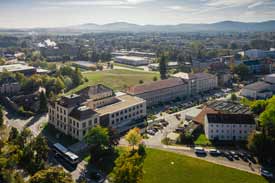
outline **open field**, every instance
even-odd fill
[[[116,91],[122,91],[126,89],[127,87],[139,84],[139,81],[143,79],[144,83],[148,82],[153,81],[154,76],[157,76],[159,79],[159,74],[150,72],[138,71],[126,70],[120,69],[116,69],[114,70],[100,71],[83,73],[84,77],[88,78],[88,82],[86,82],[78,87],[70,91],[69,93],[73,93],[90,85],[101,84],[103,84],[115,90]]]
[[[144,169],[145,173],[143,183],[189,183],[235,183],[266,183],[268,182],[265,178],[252,174],[218,165],[214,164],[201,160],[169,152],[153,149],[147,149],[147,156],[145,160]]]

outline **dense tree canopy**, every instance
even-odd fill
[[[28,182],[29,183],[72,183],[74,182],[70,174],[65,172],[63,169],[64,168],[56,167],[51,167],[51,168],[44,170],[42,170],[36,173],[32,176]]]

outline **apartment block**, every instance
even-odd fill
[[[204,125],[204,129],[206,137],[211,140],[234,141],[246,141],[250,133],[256,129],[256,124],[253,115],[249,114],[236,114],[216,113],[208,113],[205,117]]]

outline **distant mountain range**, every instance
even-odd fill
[[[56,32],[77,33],[100,32],[205,32],[209,31],[210,32],[214,31],[219,32],[237,32],[260,31],[275,31],[275,20],[270,21],[262,22],[253,22],[249,23],[230,21],[225,21],[216,23],[208,24],[189,24],[167,25],[143,25],[133,24],[125,22],[118,22],[107,24],[100,25],[91,23],[72,26],[52,28],[44,28],[22,29],[0,29],[2,31],[13,31],[28,32],[32,31],[37,32]]]

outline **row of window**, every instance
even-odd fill
[[[144,107],[143,106],[141,103],[140,105],[134,106],[130,108],[123,110],[122,110],[119,112],[114,113],[110,116],[113,118],[116,116],[123,115],[123,114],[127,114],[127,113],[132,111],[133,109],[133,111],[137,109]],[[140,112],[142,113],[144,111],[141,110]]]
[[[55,109],[59,112],[64,114],[65,116],[66,114],[66,110],[64,108],[64,110],[60,107],[57,105],[57,109]]]
[[[226,131],[224,130],[215,130],[216,134],[217,133],[223,133]],[[246,130],[242,131],[243,130],[239,130],[239,132],[240,134],[245,133],[246,135],[247,131]],[[238,130],[234,131],[236,130],[232,130],[232,133],[238,132],[236,131]],[[231,130],[226,130],[227,133],[231,132],[229,131]],[[211,130],[211,134],[212,132],[213,134],[214,130]]]
[[[233,137],[221,135],[222,136],[215,136],[211,135],[210,138],[212,139],[227,140],[239,139],[240,140],[245,140],[248,138],[246,136],[242,136],[234,137],[236,136]]]
[[[88,122],[82,122],[82,128],[86,128],[87,127],[87,123],[88,123],[88,126],[92,126],[94,122],[94,125],[97,125],[98,121],[98,118],[93,119],[95,120],[89,120]],[[79,123],[76,121],[72,119],[69,119],[69,124],[73,124],[73,126],[79,128]]]
[[[217,124],[216,125],[210,124],[210,127],[214,127],[215,126],[219,128],[220,127],[227,127],[227,128],[231,127],[231,124],[219,124],[221,125]],[[246,127],[244,128],[248,127],[252,128],[253,126],[252,125],[242,124],[236,124],[238,125],[233,124],[232,127]]]

